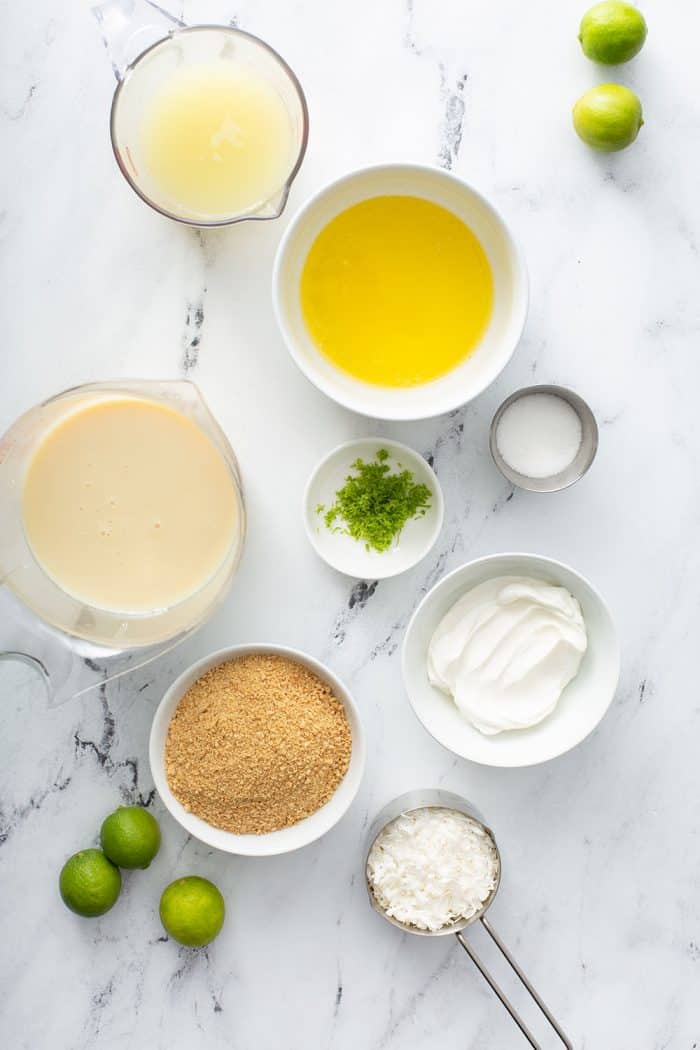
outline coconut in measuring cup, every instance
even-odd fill
[[[541,1045],[465,936],[466,929],[478,921],[567,1050],[573,1050],[573,1045],[485,915],[499,890],[502,859],[493,833],[483,822],[469,802],[450,792],[434,789],[409,792],[395,799],[380,811],[369,830],[364,872],[370,903],[382,917],[405,932],[430,937],[453,934],[501,1002],[533,1050],[542,1050]]]

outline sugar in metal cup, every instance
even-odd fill
[[[598,448],[598,427],[592,410],[580,396],[567,388],[551,385],[537,385],[516,390],[498,408],[490,427],[490,451],[496,466],[506,479],[520,488],[535,492],[553,492],[567,488],[582,478],[591,466]],[[527,415],[522,410],[532,404],[533,412]],[[516,411],[519,419],[514,427]],[[552,465],[550,473],[547,467],[548,462]]]

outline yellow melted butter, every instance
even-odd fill
[[[316,346],[333,364],[356,378],[369,383],[393,387],[415,386],[439,378],[465,360],[477,347],[489,323],[493,304],[493,277],[484,249],[469,227],[448,210],[429,201],[411,196],[376,196],[352,206],[332,219],[316,238],[305,261],[300,284],[301,307],[306,326]]]

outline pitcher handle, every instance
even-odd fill
[[[150,46],[176,30],[184,27],[185,23],[162,8],[152,0],[86,0],[98,23],[104,45],[110,60],[116,80],[122,80],[129,65]]]
[[[26,664],[36,671],[42,680],[46,690],[48,706],[52,708],[97,689],[129,672],[143,667],[173,649],[193,633],[195,628],[163,643],[126,650],[120,650],[98,645],[65,633],[41,621],[18,599],[7,585],[0,585],[0,661],[15,660]]]

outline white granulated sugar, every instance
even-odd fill
[[[461,919],[469,919],[479,911],[498,881],[499,858],[492,839],[479,824],[461,812],[441,807],[426,807],[403,814],[386,826],[372,845],[367,864],[367,876],[377,902],[387,915],[422,930],[436,931]]]
[[[555,476],[568,467],[576,457],[582,441],[582,424],[578,414],[568,401],[559,396],[543,393],[536,393],[521,396],[506,408],[498,423],[496,434],[496,443],[501,456],[511,469],[527,477],[541,479]]]

